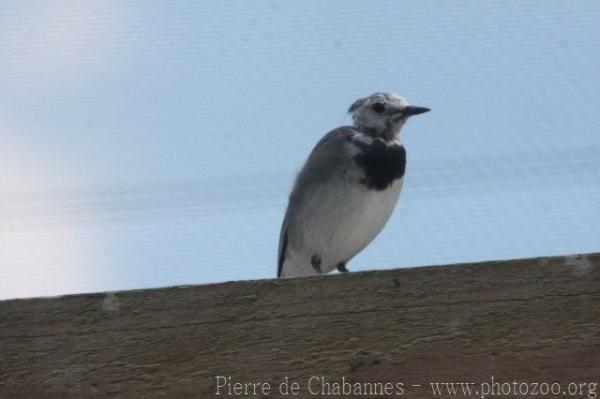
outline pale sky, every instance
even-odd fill
[[[293,179],[314,144],[328,131],[350,121],[345,112],[354,99],[379,91],[393,91],[433,111],[410,121],[401,134],[409,156],[404,189],[394,215],[380,236],[347,266],[352,271],[592,252],[600,252],[600,9],[597,1],[340,1],[252,2],[140,1],[1,1],[0,7],[0,299],[275,277],[279,230]]]

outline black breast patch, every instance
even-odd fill
[[[398,143],[387,143],[382,139],[376,137],[371,145],[357,140],[352,142],[361,148],[362,152],[353,157],[358,166],[364,171],[365,176],[360,182],[369,188],[380,191],[389,187],[395,180],[403,177],[405,172],[406,162],[406,152],[403,146]]]

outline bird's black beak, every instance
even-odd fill
[[[403,114],[409,116],[416,115],[428,112],[430,111],[430,109],[425,107],[413,106],[408,106],[403,109]]]

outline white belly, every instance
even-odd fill
[[[336,187],[330,187],[320,195],[316,195],[303,213],[298,216],[302,219],[303,233],[301,245],[295,248],[290,248],[284,269],[286,276],[314,274],[310,262],[312,255],[317,254],[321,259],[321,269],[324,274],[334,270],[338,263],[348,261],[368,245],[383,228],[391,215],[399,197],[402,186],[403,179],[397,179],[388,189],[380,191],[368,189],[363,185],[353,184],[341,184]]]

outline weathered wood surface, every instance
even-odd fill
[[[286,376],[300,384],[299,397],[320,397],[310,394],[306,385],[311,376],[324,376],[329,381],[404,383],[404,398],[433,397],[429,382],[490,382],[491,376],[497,381],[555,382],[600,382],[600,254],[381,271],[283,280],[242,281],[219,284],[0,302],[0,398],[122,397],[127,398],[172,397],[216,398],[216,375],[229,376],[240,382],[258,381],[271,383],[271,394],[251,396],[222,394],[217,397],[278,397],[279,384]]]

